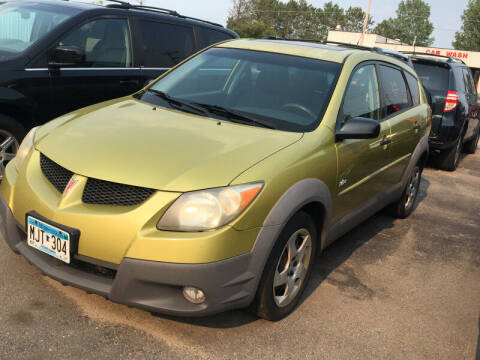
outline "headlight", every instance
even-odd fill
[[[21,144],[13,161],[16,168],[18,170],[20,169],[26,157],[34,144],[35,134],[38,128],[39,127],[34,127],[36,128],[31,129],[29,133],[26,135]]]
[[[181,195],[166,212],[160,220],[156,227],[160,230],[189,232],[198,231],[203,231],[215,229],[227,224],[239,216],[258,195],[263,186],[262,182],[242,185],[234,186],[191,192]]]

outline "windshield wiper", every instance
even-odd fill
[[[174,98],[162,91],[150,88],[150,89],[146,90],[158,96],[167,102],[171,105],[175,106],[177,108],[187,107],[194,110],[196,114],[200,113],[202,115],[206,115],[208,112],[203,108],[192,103],[175,98]]]
[[[206,109],[210,112],[227,118],[231,120],[236,119],[242,122],[253,124],[263,127],[271,129],[275,129],[275,127],[270,123],[258,120],[231,109],[216,105],[197,103],[195,105]]]

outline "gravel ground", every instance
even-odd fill
[[[480,359],[480,153],[463,159],[457,172],[450,173],[430,168],[425,170],[417,209],[408,220],[395,220],[381,212],[336,242],[317,259],[311,283],[301,304],[291,316],[277,323],[266,322],[241,311],[234,311],[205,319],[183,319],[153,316],[149,313],[109,302],[100,297],[60,284],[43,276],[21,257],[14,255],[1,240],[0,243],[0,359],[259,359],[370,359],[374,358],[403,359]]]

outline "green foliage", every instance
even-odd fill
[[[346,10],[331,1],[324,4],[323,8],[317,8],[303,0],[291,0],[284,2],[277,0],[232,0],[232,7],[228,21],[227,26],[238,33],[241,37],[260,38],[269,35],[288,38],[296,38],[326,40],[329,30],[335,30],[338,26],[345,31],[353,31],[357,32],[362,30],[365,14],[361,8],[355,7],[350,7]],[[368,27],[374,24],[370,17]]]
[[[434,29],[433,24],[429,21],[430,15],[430,6],[422,0],[402,0],[400,3],[396,12],[397,16],[396,18],[390,18],[382,22],[374,29],[374,33],[387,37],[395,39],[399,39],[403,42],[410,44],[414,42],[416,36],[416,44],[420,46],[429,46],[433,44],[434,39],[431,35]]]
[[[463,50],[476,51],[480,51],[480,0],[470,0],[462,16],[463,25],[460,32],[456,32],[455,39],[453,45],[456,49]]]

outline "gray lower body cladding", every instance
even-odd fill
[[[46,275],[61,282],[104,297],[115,302],[143,309],[148,311],[180,316],[207,316],[224,311],[248,306],[254,297],[261,270],[252,268],[257,262],[252,252],[226,260],[205,264],[174,264],[125,258],[117,268],[114,277],[106,277],[82,270],[62,262],[27,245],[25,231],[15,220],[9,208],[0,195],[0,214],[3,220],[0,226],[0,230],[9,247],[16,253],[22,255],[33,265]],[[193,286],[205,291],[207,301],[198,305],[188,302],[182,295],[183,286]]]

